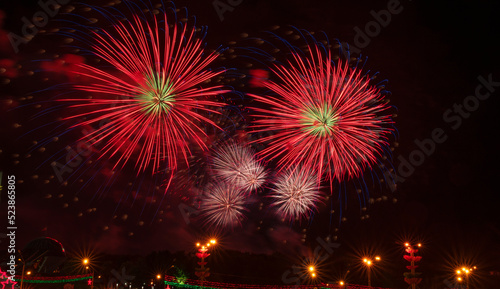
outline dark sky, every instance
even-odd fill
[[[497,178],[500,174],[498,149],[500,80],[498,3],[491,1],[401,1],[398,6],[392,1],[284,1],[244,0],[230,11],[224,11],[222,21],[211,1],[176,1],[178,7],[187,6],[191,15],[196,15],[198,25],[208,25],[207,47],[214,48],[240,38],[242,32],[256,35],[274,25],[291,25],[314,32],[324,31],[331,39],[337,38],[358,47],[369,58],[367,66],[389,80],[387,87],[392,93],[391,102],[397,109],[396,125],[399,135],[393,152],[397,189],[386,188],[372,194],[373,202],[367,201],[367,211],[361,211],[355,194],[349,194],[347,211],[340,216],[337,205],[325,204],[312,222],[292,225],[261,216],[269,213],[264,210],[251,215],[240,229],[219,233],[225,248],[261,253],[283,252],[289,254],[310,254],[317,244],[316,237],[337,239],[346,253],[355,252],[354,248],[386,252],[399,252],[398,243],[409,237],[423,242],[427,248],[428,270],[447,271],[445,264],[456,258],[488,267],[485,271],[500,270],[493,260],[500,252],[500,224],[498,214]],[[22,16],[30,17],[41,8],[33,1],[11,1],[0,4],[0,9],[5,12],[0,44],[0,66],[14,66],[0,73],[2,104],[1,163],[2,178],[1,218],[6,220],[6,176],[14,174],[18,181],[16,195],[17,245],[21,247],[33,238],[46,235],[57,239],[70,248],[80,248],[89,244],[109,253],[148,253],[153,250],[181,250],[191,248],[196,239],[213,233],[202,227],[196,217],[184,218],[181,211],[190,210],[192,204],[181,197],[168,197],[162,201],[161,188],[157,190],[154,178],[136,177],[127,170],[120,171],[111,187],[102,189],[111,177],[109,166],[83,166],[80,172],[65,174],[61,183],[49,164],[57,159],[56,155],[67,146],[75,146],[70,134],[46,145],[44,151],[30,149],[33,141],[42,142],[54,132],[39,126],[45,117],[35,119],[37,96],[46,99],[47,94],[39,91],[68,79],[40,72],[39,60],[54,59],[54,55],[66,53],[50,35],[39,34],[29,43],[21,45],[19,53],[12,52],[5,34],[9,31],[20,34],[23,24]],[[364,31],[389,4],[395,12],[377,32],[363,39],[359,39],[359,31]],[[69,16],[57,14],[47,25],[47,29],[63,25],[58,20]],[[399,262],[400,254],[386,253]],[[330,209],[336,210],[330,219]],[[91,183],[82,189],[82,183]],[[488,92],[490,97],[480,97]]]

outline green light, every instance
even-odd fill
[[[219,289],[221,288],[210,287],[202,286],[204,287],[194,285],[186,284],[182,284],[174,282],[166,281],[164,281],[165,285],[171,285],[176,287],[177,288],[197,289]]]
[[[48,280],[27,279],[23,279],[23,283],[33,283],[46,284],[63,283],[79,281],[87,280],[92,278],[90,275],[89,277],[85,277],[68,279],[64,279]],[[22,279],[16,278],[15,281],[20,282],[21,280]]]
[[[255,285],[237,284],[231,284],[221,283],[221,287],[211,287],[203,286],[203,287],[195,285],[185,284],[180,284],[175,282],[169,281],[164,281],[165,285],[168,285],[173,286],[176,288],[198,289],[211,289],[232,288],[253,288],[257,287]],[[313,287],[321,289],[331,289],[327,287],[314,286],[308,285],[310,286],[304,286],[307,287],[311,288]],[[275,288],[280,286],[270,285],[260,285],[259,288],[270,287],[270,288],[275,287]],[[232,286],[230,287],[226,285],[228,285],[235,285],[237,286]]]
[[[143,106],[146,113],[151,114],[159,115],[163,114],[167,114],[171,110],[174,105],[175,99],[175,95],[171,92],[173,92],[173,85],[170,80],[163,74],[153,72],[150,74],[145,76],[145,82],[144,93],[137,96]]]
[[[335,131],[338,124],[338,116],[332,107],[328,105],[321,105],[319,106],[307,106],[306,110],[302,112],[303,118],[300,123],[305,127],[302,129],[313,135],[324,137],[331,135],[333,135]]]

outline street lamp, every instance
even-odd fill
[[[161,282],[165,280],[161,280],[162,278],[162,274],[158,274],[156,275],[157,283],[159,284],[158,288],[164,288],[164,282]]]
[[[411,289],[416,289],[418,284],[423,280],[419,277],[421,273],[414,270],[419,266],[415,264],[421,261],[422,257],[416,255],[418,252],[420,247],[422,246],[421,243],[414,245],[407,242],[404,244],[405,248],[405,252],[409,254],[403,256],[406,261],[410,262],[410,265],[405,267],[411,271],[409,272],[404,272],[404,281],[409,284]]]
[[[90,262],[89,258],[84,258],[82,261],[82,263],[85,267],[86,270],[90,270],[89,269],[91,265],[91,262]],[[91,284],[91,289],[93,289],[94,285],[94,271],[95,270],[91,269],[92,273]]]
[[[201,266],[198,268],[196,268],[196,274],[200,279],[201,283],[201,287],[203,287],[203,283],[210,274],[209,272],[209,268],[204,266],[208,263],[204,260],[210,255],[208,252],[209,247],[213,246],[217,244],[217,240],[212,238],[206,244],[202,244],[199,242],[196,243],[197,251],[196,256],[201,259],[198,263]]]
[[[464,267],[461,268],[456,270],[457,276],[458,274],[457,280],[460,282],[465,279],[466,287],[466,289],[469,289],[469,276],[476,268],[476,266],[470,268]],[[464,278],[462,278],[462,274],[463,274]]]
[[[309,265],[307,268],[308,271],[311,278],[313,279],[317,277],[317,274],[316,269],[314,265]]]
[[[365,258],[364,257],[363,262],[367,268],[367,275],[368,283],[368,287],[371,287],[371,267],[373,266],[374,262],[374,261],[369,258]],[[380,261],[382,259],[378,256],[377,256],[373,259],[376,261]]]

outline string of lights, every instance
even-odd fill
[[[40,284],[43,283],[47,284],[48,283],[52,284],[57,283],[61,283],[74,282],[87,280],[92,278],[92,274],[87,274],[85,275],[61,276],[53,277],[35,277],[29,278],[25,277],[23,278],[23,282],[28,283],[36,283]],[[16,275],[14,279],[15,281],[20,282],[21,280],[21,276]]]
[[[306,285],[262,285],[244,284],[228,283],[205,281],[203,283],[203,288],[201,285],[201,281],[197,280],[193,280],[189,279],[182,283],[175,282],[176,278],[173,276],[165,276],[165,285],[173,286],[177,288],[196,289],[210,289],[229,288],[252,289],[296,289],[300,288],[305,289],[366,289],[384,289],[379,287],[371,287],[359,285],[350,284],[346,285],[332,284]]]

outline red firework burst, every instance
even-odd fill
[[[97,126],[105,120],[108,120],[85,138],[91,145],[101,143],[100,157],[118,157],[115,166],[124,165],[132,158],[136,158],[135,165],[139,172],[152,165],[154,171],[165,159],[168,169],[176,170],[179,156],[187,162],[187,157],[190,153],[189,144],[193,143],[205,149],[206,145],[202,139],[206,135],[199,125],[203,122],[216,126],[212,121],[202,114],[208,112],[217,113],[213,108],[225,105],[208,99],[225,92],[220,86],[201,86],[224,71],[213,71],[206,69],[218,56],[217,52],[207,54],[203,47],[203,39],[197,37],[194,27],[190,28],[186,25],[169,27],[166,15],[163,24],[154,17],[151,25],[135,15],[132,21],[118,23],[111,29],[93,33],[95,54],[113,68],[109,72],[87,64],[80,64],[78,73],[88,79],[88,83],[77,85],[77,89],[95,94],[93,98],[85,99],[62,99],[62,101],[77,102],[70,107],[84,111],[65,119],[86,119],[74,126]]]
[[[307,57],[302,57],[297,54],[286,65],[276,65],[272,72],[278,76],[279,83],[263,79],[264,86],[274,92],[277,96],[261,95],[250,95],[264,105],[253,108],[257,112],[254,128],[259,131],[270,131],[274,133],[256,141],[269,143],[267,147],[260,152],[261,156],[271,159],[277,159],[280,170],[292,168],[300,164],[316,172],[319,180],[324,173],[331,182],[335,179],[341,181],[345,178],[359,177],[363,170],[373,164],[381,155],[384,147],[388,145],[387,138],[392,130],[391,126],[392,122],[382,93],[370,83],[370,78],[362,73],[359,68],[350,68],[346,62],[339,61],[334,62],[330,51],[323,54],[318,46],[310,45]]]

